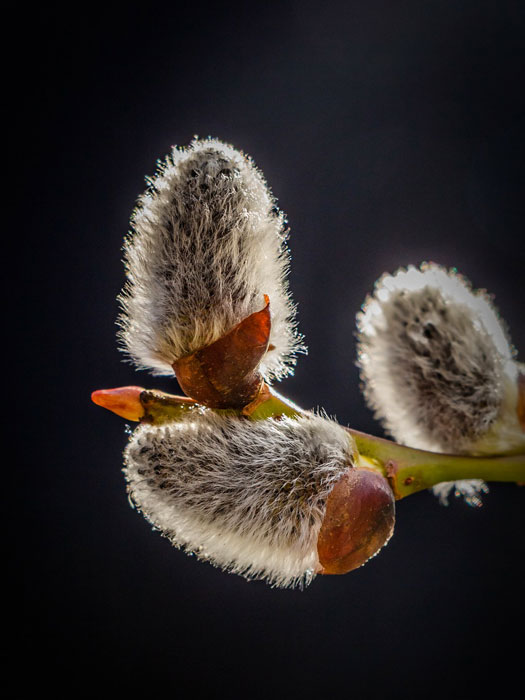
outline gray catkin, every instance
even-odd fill
[[[350,434],[332,420],[316,415],[294,419],[252,421],[244,418],[223,416],[206,409],[197,409],[180,422],[157,427],[144,424],[135,430],[125,451],[125,474],[131,499],[151,523],[176,545],[218,566],[251,578],[264,579],[277,586],[294,586],[309,583],[318,568],[317,539],[325,511],[326,499],[334,484],[353,462],[353,442]]]
[[[149,181],[149,188],[140,198],[132,219],[132,229],[125,245],[127,283],[121,295],[120,338],[123,349],[139,367],[152,369],[156,374],[173,374],[172,362],[215,341],[247,316],[265,307],[264,294],[269,296],[272,322],[269,350],[259,365],[265,380],[279,379],[291,371],[297,351],[304,350],[294,322],[295,310],[289,295],[286,278],[289,262],[284,215],[279,209],[262,175],[251,159],[229,145],[214,139],[195,140],[186,148],[174,148]]]
[[[514,355],[503,324],[486,293],[474,291],[464,277],[431,263],[418,269],[412,267],[380,278],[358,317],[358,360],[365,397],[386,430],[398,441],[411,446],[433,451],[472,454],[490,454],[508,451],[525,443],[516,415],[516,366]],[[471,503],[478,502],[477,493],[486,487],[479,479],[436,486],[434,491],[444,502],[451,490],[464,494]]]

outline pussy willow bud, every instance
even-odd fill
[[[307,585],[316,573],[343,573],[362,564],[377,552],[391,536],[394,524],[394,499],[385,477],[354,466],[355,447],[349,433],[332,421],[318,416],[251,421],[243,417],[219,415],[211,411],[196,408],[182,419],[159,427],[143,424],[134,433],[125,451],[125,471],[130,497],[147,519],[176,545],[222,568],[256,579],[264,579],[277,586]]]
[[[525,447],[525,435],[518,417],[518,366],[504,326],[485,292],[473,290],[464,278],[435,264],[429,264],[417,269],[413,267],[380,278],[358,317],[358,360],[366,399],[386,429],[399,442],[430,451],[470,454],[499,454]],[[478,502],[478,492],[486,488],[480,480],[471,480],[437,485],[433,490],[445,502],[452,488],[473,503]]]
[[[196,140],[186,148],[174,148],[149,183],[149,188],[140,199],[132,219],[132,230],[124,247],[128,281],[120,298],[122,308],[120,337],[125,350],[139,367],[153,369],[156,374],[173,374],[173,364],[217,341],[252,314],[259,312],[270,302],[271,325],[268,329],[269,336],[261,346],[259,372],[268,381],[288,374],[301,343],[293,321],[295,311],[289,296],[286,281],[288,258],[284,215],[278,209],[261,173],[250,159],[232,147],[217,140]],[[253,361],[259,363],[259,355]]]

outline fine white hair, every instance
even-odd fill
[[[196,409],[182,421],[155,427],[143,424],[135,430],[125,451],[125,473],[131,500],[150,522],[176,545],[213,564],[251,579],[264,579],[276,586],[302,586],[309,583],[318,569],[317,539],[325,513],[326,500],[334,484],[353,463],[354,443],[349,433],[332,420],[316,415],[294,419],[288,418],[254,421],[241,417],[219,415],[207,409]]]
[[[229,145],[214,139],[195,140],[186,148],[174,148],[159,167],[157,174],[148,180],[149,188],[140,198],[132,219],[132,229],[125,245],[127,283],[121,295],[120,339],[124,349],[139,368],[150,368],[157,374],[173,374],[173,362],[215,341],[246,317],[265,306],[264,295],[270,298],[271,332],[268,351],[261,361],[260,370],[265,380],[279,379],[292,371],[296,352],[304,350],[294,322],[295,309],[289,296],[286,278],[289,261],[286,239],[286,222],[262,175],[251,159]]]
[[[485,291],[473,291],[466,278],[435,264],[424,264],[418,269],[411,266],[379,279],[357,318],[358,334],[358,359],[365,398],[387,431],[399,442],[425,450],[471,454],[492,454],[510,451],[525,445],[525,436],[519,425],[516,409],[517,399],[517,369],[512,348],[503,324]],[[479,493],[487,489],[481,479],[443,483],[433,489],[444,503],[451,492],[463,496],[472,504],[479,504]]]

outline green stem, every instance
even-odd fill
[[[149,390],[145,389],[140,395],[139,399],[141,404],[144,409],[144,415],[140,421],[143,422],[158,425],[169,422],[181,420],[187,414],[198,406],[193,400],[187,397],[177,396],[156,390]]]
[[[309,411],[305,411],[289,400],[270,389],[268,394],[268,398],[257,405],[254,409],[249,411],[247,414],[252,420],[262,420],[283,415],[294,418],[303,415],[308,415]]]
[[[435,453],[408,447],[351,429],[347,429],[353,436],[360,454],[378,463],[391,483],[395,496],[399,499],[446,481],[454,481],[466,479],[482,479],[486,481],[525,482],[525,455],[477,456],[454,455]]]

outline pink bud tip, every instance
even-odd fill
[[[94,391],[91,395],[91,398],[94,403],[107,409],[126,419],[133,421],[139,421],[145,414],[144,408],[140,400],[140,396],[145,388],[134,386],[127,386],[118,388]]]

